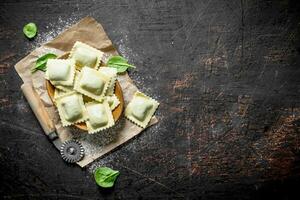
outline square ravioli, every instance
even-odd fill
[[[46,66],[47,66],[46,75],[46,79],[48,80],[55,86],[59,85],[64,86],[72,86],[73,84],[74,79],[75,75],[75,61],[71,59],[48,59]]]
[[[74,92],[70,92],[60,96],[56,98],[56,102],[60,118],[63,126],[69,126],[69,125],[85,121],[87,118],[87,113],[86,109],[84,105],[83,99],[81,94]]]
[[[84,43],[77,41],[74,45],[70,53],[69,59],[70,58],[75,59],[76,69],[80,70],[85,66],[96,69],[98,69],[99,65],[101,61],[102,55],[103,57],[103,52],[99,50]]]
[[[75,74],[73,84],[71,86],[59,85],[60,84],[55,85],[55,89],[58,89],[66,93],[67,92],[69,92],[74,91],[73,86],[74,88],[74,83],[76,79],[76,78],[79,74],[79,71],[75,70]]]
[[[146,127],[154,114],[159,105],[159,103],[155,100],[138,91],[133,95],[133,97],[131,101],[130,101],[125,110],[125,117],[134,123],[143,128],[147,128]]]
[[[108,67],[100,67],[99,70],[101,72],[109,77],[110,77],[110,83],[107,90],[106,95],[113,95],[114,93],[115,84],[117,79],[117,70],[116,68]]]
[[[74,88],[77,92],[81,93],[93,99],[98,101],[102,101],[104,97],[110,81],[110,78],[102,73],[94,69],[87,67],[83,67],[81,71],[77,77],[76,78]]]
[[[92,134],[111,127],[115,124],[114,121],[112,113],[108,104],[107,101],[104,100],[103,102],[90,102],[86,104],[86,107],[88,115],[88,119],[86,122],[88,133]]]

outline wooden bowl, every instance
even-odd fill
[[[122,90],[120,85],[118,81],[116,81],[115,88],[115,94],[119,100],[120,102],[120,103],[112,112],[115,122],[119,119],[122,113],[124,106],[124,102]],[[55,103],[54,98],[54,94],[55,88],[51,83],[50,81],[46,80],[46,86],[48,94],[50,97],[53,103],[54,105]],[[85,123],[83,122],[81,123],[75,124],[73,125],[82,130],[87,131],[87,127]],[[60,59],[64,59],[68,58],[69,54],[69,52],[59,57]]]

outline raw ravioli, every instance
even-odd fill
[[[83,102],[82,95],[78,93],[74,92],[69,92],[71,93],[67,93],[64,95],[57,97],[56,101],[58,110],[63,126],[67,126],[73,124],[85,121],[87,117],[86,109]]]
[[[55,86],[59,85],[64,86],[72,86],[73,84],[75,73],[75,61],[71,59],[65,60],[67,59],[48,59],[47,63],[46,78],[47,79]]]
[[[78,92],[83,94],[93,99],[98,101],[102,101],[104,97],[110,81],[109,77],[108,77],[102,73],[94,69],[87,67],[83,67],[81,71],[77,77],[76,77],[74,89]]]
[[[147,128],[146,127],[154,114],[159,105],[159,103],[155,100],[138,91],[134,94],[134,95],[132,100],[129,103],[125,110],[125,117],[134,123],[138,125],[143,128]]]
[[[71,51],[69,58],[73,58],[75,61],[76,65],[76,69],[80,70],[85,66],[96,69],[98,69],[99,65],[101,61],[102,55],[103,57],[103,52],[84,43],[77,41],[74,45]]]
[[[112,113],[108,104],[107,101],[104,100],[103,102],[91,102],[86,104],[86,107],[88,115],[88,119],[86,123],[87,124],[88,132],[90,134],[98,132],[105,129],[109,128],[114,125],[114,120],[112,114]]]

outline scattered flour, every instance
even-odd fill
[[[31,51],[39,47],[43,44],[50,41],[56,37],[61,33],[71,26],[78,22],[79,20],[77,17],[67,18],[58,17],[58,19],[57,21],[53,23],[49,23],[46,27],[45,26],[46,30],[42,32],[39,31],[34,39],[35,40],[30,41],[27,43],[27,47],[28,51]]]

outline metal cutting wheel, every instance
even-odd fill
[[[69,163],[74,163],[79,161],[83,158],[84,154],[84,149],[79,141],[75,140],[70,140],[66,141],[61,145],[60,152],[61,155],[64,160]]]

